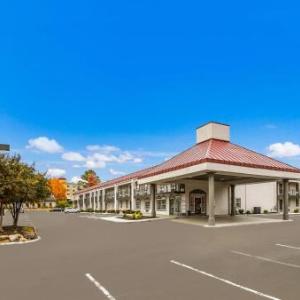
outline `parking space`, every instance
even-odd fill
[[[40,213],[31,213],[26,217],[38,226],[42,240],[34,244],[8,248],[0,247],[1,267],[0,289],[5,300],[20,299],[108,299],[112,300],[159,299],[270,299],[292,300],[299,299],[300,289],[299,283],[300,267],[300,236],[296,234],[300,228],[300,216],[293,216],[294,222],[257,225],[213,229],[206,228],[164,220],[159,222],[123,223],[106,222],[100,219],[81,218],[80,215],[65,215],[61,213]],[[16,281],[18,288],[13,288]]]

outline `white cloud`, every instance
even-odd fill
[[[50,139],[47,137],[37,137],[39,138],[30,139],[26,148],[31,149],[37,150],[49,153],[59,153],[63,151],[63,147],[55,140],[54,139]]]
[[[268,149],[269,153],[267,154],[272,157],[279,157],[277,158],[290,157],[299,156],[300,154],[300,145],[292,143],[293,142],[285,142],[283,143],[275,143],[269,146]]]
[[[88,158],[84,166],[84,167],[92,169],[104,168],[106,167],[106,163],[104,161],[93,158]]]
[[[67,153],[63,153],[62,157],[64,160],[71,161],[82,162],[86,160],[85,157],[78,152],[65,152]]]
[[[66,170],[57,168],[53,168],[51,169],[52,168],[48,169],[47,174],[47,176],[52,177],[61,177],[65,175],[66,174]]]
[[[111,174],[115,176],[120,176],[125,175],[125,172],[120,171],[112,169],[109,169],[110,174]]]
[[[82,182],[87,182],[87,181],[82,179],[82,178],[78,176],[75,176],[71,178],[71,182],[73,183],[77,183],[81,181]]]
[[[139,163],[143,162],[143,159],[141,158],[134,158],[133,161],[135,163]]]
[[[88,168],[105,168],[108,162],[109,163],[113,163],[122,164],[131,162],[135,163],[139,163],[142,162],[142,158],[136,157],[129,152],[127,151],[123,151],[123,152],[116,154],[106,154],[97,152],[90,154],[92,155],[87,156],[86,161],[84,166]]]
[[[118,147],[110,145],[88,145],[86,148],[87,150],[92,152],[94,151],[98,151],[104,153],[110,153],[120,151],[120,149]]]

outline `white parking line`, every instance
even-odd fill
[[[280,300],[280,299],[263,293],[255,290],[238,284],[233,282],[219,277],[214,275],[198,269],[176,261],[175,260],[171,260],[170,262],[177,265],[193,271],[199,273],[203,275],[220,281],[227,284],[243,290],[254,294],[262,297],[274,300]]]
[[[297,247],[289,245],[280,244],[276,244],[276,246],[284,247],[287,248],[291,249],[300,250],[300,247]]]
[[[105,287],[104,287],[97,281],[96,280],[91,274],[87,273],[85,275],[101,292],[110,300],[116,300],[109,292]]]
[[[238,251],[231,251],[232,253],[248,257],[253,258],[264,261],[273,263],[290,267],[295,268],[300,268],[300,265],[293,264],[280,261],[271,259],[269,258],[258,256],[253,255],[246,253],[245,253]]]

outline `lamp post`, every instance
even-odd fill
[[[6,144],[0,144],[0,151],[10,151],[10,145]]]

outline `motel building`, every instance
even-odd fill
[[[80,190],[76,195],[75,206],[86,209],[113,211],[132,210],[139,210],[145,215],[183,215],[187,216],[192,215],[206,216],[210,226],[215,225],[215,215],[230,215],[234,217],[238,209],[244,207],[250,210],[257,206],[264,208],[282,210],[284,221],[289,218],[290,184],[300,180],[300,169],[281,162],[230,142],[230,126],[215,122],[210,122],[196,129],[196,141],[195,145],[170,159],[156,166],[129,174],[100,184],[93,187]],[[277,187],[280,187],[281,196],[278,197]],[[250,198],[249,189],[253,191]]]

